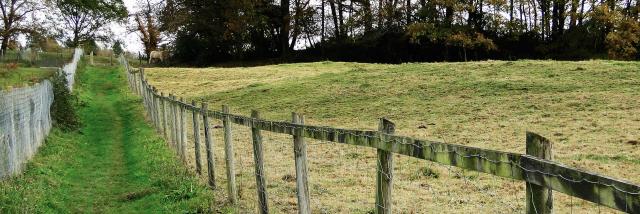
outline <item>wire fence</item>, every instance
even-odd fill
[[[23,170],[26,163],[37,153],[38,149],[43,143],[51,128],[52,124],[50,109],[54,99],[54,95],[52,83],[48,80],[45,80],[40,83],[30,86],[0,91],[0,180],[19,173]],[[67,79],[69,88],[72,88],[74,76],[78,62],[82,55],[82,49],[76,49],[72,62],[64,66],[64,69],[59,69],[58,75],[64,75]]]
[[[143,69],[132,69],[122,57],[130,88],[142,98],[147,114],[157,131],[164,135],[178,156],[203,177],[212,188],[227,191],[213,191],[224,199],[242,212],[277,213],[388,213],[392,212],[411,213],[441,212],[524,213],[550,213],[555,209],[564,212],[617,212],[640,213],[640,185],[570,167],[552,161],[550,142],[539,135],[527,133],[527,154],[504,152],[393,135],[394,124],[381,118],[379,131],[352,130],[321,126],[306,125],[299,115],[292,115],[292,122],[271,121],[259,118],[259,112],[253,112],[251,117],[233,114],[226,110],[208,109],[205,102],[200,106],[160,92],[146,81]],[[192,114],[191,126],[181,126],[181,119]],[[194,145],[185,149],[185,143]],[[186,133],[194,133],[181,138]],[[552,192],[565,193],[556,195]]]
[[[75,49],[59,49],[59,50],[50,52],[38,51],[31,49],[24,49],[20,50],[8,50],[4,53],[0,52],[0,63],[20,63],[25,64],[29,66],[36,67],[61,67],[72,59],[75,53]]]
[[[67,85],[70,91],[71,89],[72,91],[75,80],[75,74],[77,67],[78,64],[83,54],[83,49],[79,48],[76,48],[72,59],[71,62],[68,63],[63,66],[62,69],[63,70],[67,80]]]
[[[36,152],[39,147],[43,142],[51,127],[50,107],[53,101],[53,91],[51,82],[48,79],[32,86],[14,89],[0,92],[0,179],[20,173],[23,169],[25,164]]]

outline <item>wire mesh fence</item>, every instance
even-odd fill
[[[16,174],[21,172],[26,162],[35,154],[49,132],[52,123],[50,115],[50,107],[54,99],[53,94],[52,85],[50,81],[46,80],[41,83],[26,87],[13,89],[5,91],[0,91],[0,179]]]
[[[74,57],[75,51],[74,49],[59,49],[59,50],[50,52],[38,51],[30,49],[25,49],[21,50],[8,50],[4,53],[0,52],[0,63],[20,63],[35,67],[61,67],[65,64],[69,62]]]
[[[52,124],[50,109],[54,99],[54,95],[52,83],[48,80],[45,80],[40,83],[30,86],[0,91],[0,180],[19,173],[24,169],[24,165],[35,155],[38,149],[43,143],[51,128]],[[78,63],[82,55],[82,49],[77,48],[75,51],[72,61],[59,70],[59,75],[65,75],[69,89],[73,88],[74,78]]]
[[[70,63],[66,64],[62,67],[62,69],[66,75],[67,81],[67,86],[68,86],[71,91],[72,91],[75,80],[75,74],[77,67],[78,64],[83,54],[83,49],[79,48],[74,49],[74,54],[72,59]]]

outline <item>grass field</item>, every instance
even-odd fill
[[[386,117],[395,122],[397,134],[504,151],[525,153],[525,131],[537,132],[554,142],[555,160],[568,165],[640,183],[640,154],[640,62],[588,61],[574,62],[525,60],[512,62],[494,61],[463,63],[416,63],[395,65],[328,62],[289,64],[244,68],[214,68],[200,69],[178,68],[147,68],[146,73],[152,84],[164,92],[195,100],[207,101],[212,109],[228,103],[234,112],[248,115],[251,109],[260,110],[264,118],[275,120],[289,120],[292,111],[305,114],[308,124],[375,130],[378,117]],[[524,184],[398,156],[395,167],[397,172],[394,193],[395,210],[402,213],[420,213],[436,210],[451,212],[521,212],[524,208]],[[309,140],[310,181],[313,208],[318,211],[364,213],[373,210],[375,183],[375,151],[371,149],[330,144]],[[265,133],[265,151],[269,200],[277,212],[292,212],[295,208],[295,184],[287,176],[295,175],[290,137]],[[245,209],[255,209],[255,195],[250,138],[246,129],[236,130],[236,155],[240,168],[239,177]],[[606,209],[557,193],[556,208],[557,212],[611,212]],[[223,147],[216,146],[217,158],[223,158]],[[216,142],[221,142],[220,133],[216,133]],[[216,161],[223,168],[223,159]],[[225,181],[222,171],[219,180]]]
[[[4,89],[10,87],[20,87],[40,82],[44,79],[51,77],[57,71],[56,69],[44,68],[21,67],[16,69],[10,70],[6,69],[2,64],[0,69],[0,89]]]

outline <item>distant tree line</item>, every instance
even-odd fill
[[[139,28],[144,31],[147,52],[158,48],[159,35],[166,35],[171,41],[168,45],[174,60],[179,63],[203,65],[232,60],[249,60],[278,58],[300,60],[327,59],[336,60],[386,62],[431,61],[459,61],[489,59],[547,58],[569,60],[595,58],[626,59],[638,59],[640,44],[640,0],[392,0],[281,0],[277,1],[261,0],[168,0],[153,4],[149,0],[138,2],[147,8],[135,17]]]
[[[109,24],[113,22],[125,23],[128,12],[122,0],[0,0],[0,54],[5,53],[7,49],[30,48],[45,51],[58,51],[62,45],[68,47],[76,47],[81,45],[88,51],[98,50],[97,41],[109,44],[114,43],[114,37],[109,28]],[[17,41],[20,36],[25,36],[27,40],[26,47],[20,47]]]

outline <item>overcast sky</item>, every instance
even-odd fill
[[[125,50],[135,53],[139,51],[143,51],[143,46],[137,34],[135,33],[128,33],[125,25],[118,24],[112,23],[110,27],[114,33],[116,37],[124,42]],[[137,11],[135,5],[137,0],[123,0],[126,6],[130,13]]]

